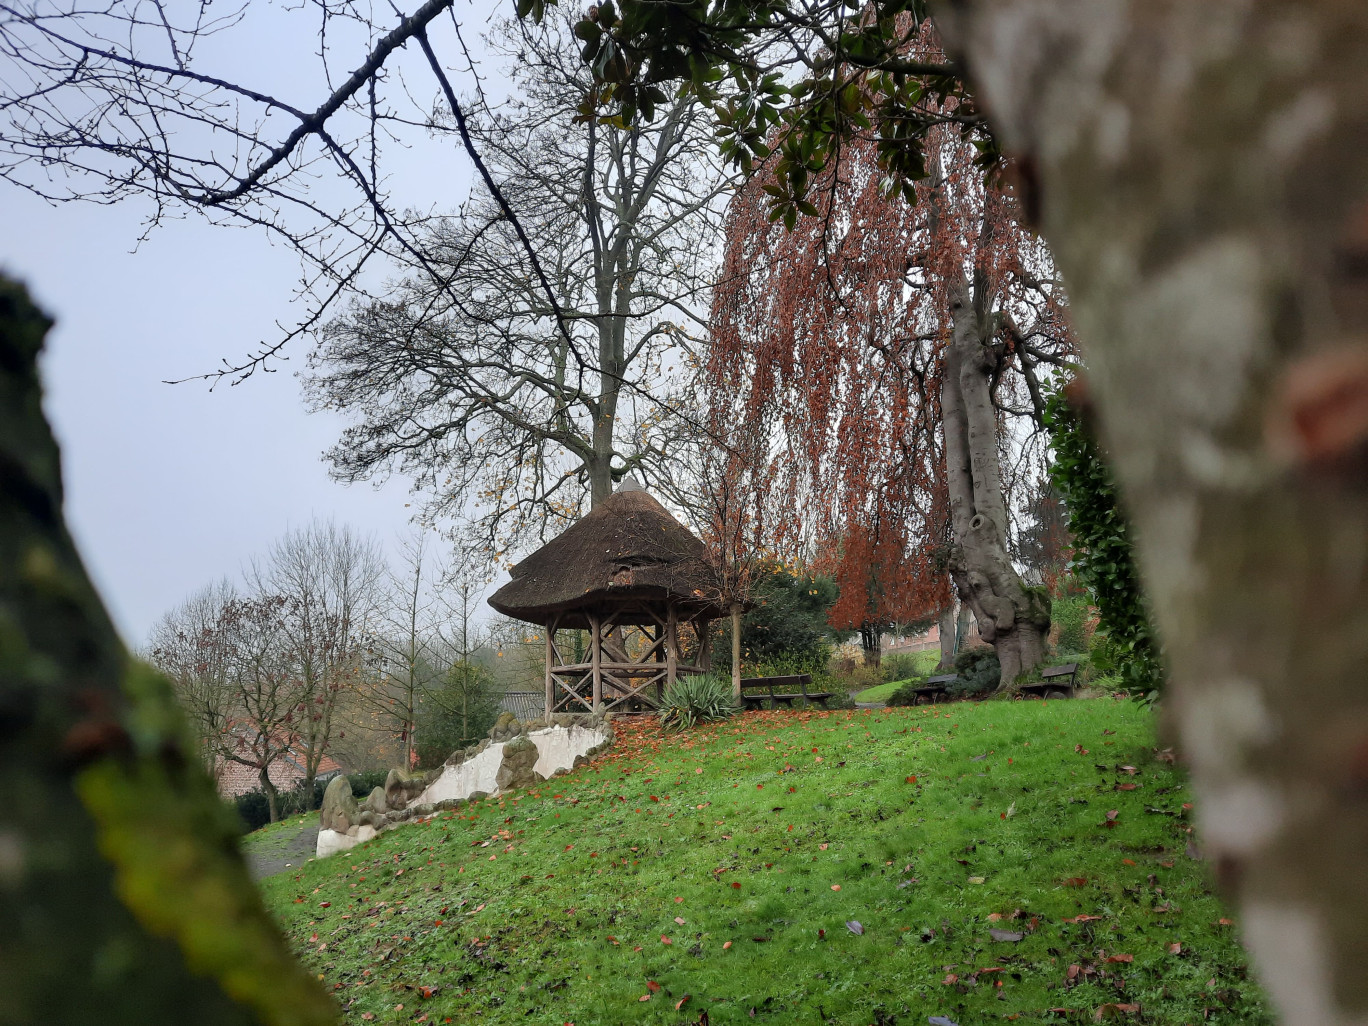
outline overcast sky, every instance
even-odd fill
[[[195,216],[156,228],[138,245],[145,208],[132,204],[103,207],[78,202],[55,207],[0,183],[0,270],[23,281],[55,321],[43,365],[47,411],[62,446],[68,522],[92,575],[127,643],[141,646],[156,619],[192,591],[224,575],[231,576],[284,532],[316,516],[333,518],[373,535],[390,549],[409,525],[407,484],[343,486],[330,480],[320,456],[343,426],[333,415],[305,413],[294,373],[302,369],[307,348],[298,343],[278,373],[257,376],[236,387],[161,382],[214,369],[223,357],[238,358],[300,315],[291,298],[300,273],[298,260],[259,231],[210,226]],[[469,189],[468,167],[458,152],[421,147],[393,152],[390,167],[428,204],[452,210]],[[312,110],[323,97],[308,79],[281,78],[289,47],[278,31],[257,28],[237,37],[231,58],[242,81],[266,80],[297,95],[299,106]],[[480,30],[492,3],[467,6],[462,21]],[[306,56],[317,43],[306,33],[297,38]]]

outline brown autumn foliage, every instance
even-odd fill
[[[949,603],[951,580],[973,568],[951,526],[954,495],[947,475],[942,400],[955,300],[967,290],[979,337],[992,362],[991,385],[999,453],[1010,461],[1025,459],[1022,440],[1039,413],[1041,364],[1057,364],[1074,353],[1063,296],[1043,243],[1021,223],[1013,190],[1003,181],[984,182],[973,141],[952,123],[953,108],[926,99],[947,118],[928,135],[928,176],[918,186],[915,206],[889,194],[873,138],[854,138],[809,191],[815,211],[789,230],[771,220],[774,167],[764,167],[736,196],[729,209],[723,270],[711,313],[712,347],[706,369],[713,424],[759,464],[748,471],[766,480],[767,517],[780,552],[814,554],[843,587],[832,625],[849,628],[927,619]],[[928,27],[916,47],[918,58],[941,55]]]

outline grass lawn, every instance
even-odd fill
[[[1154,755],[1150,714],[1125,701],[996,702],[874,711],[758,711],[681,736],[662,737],[651,724],[619,721],[619,745],[587,768],[508,799],[492,799],[384,834],[366,846],[262,881],[267,900],[303,961],[334,992],[348,1022],[595,1024],[745,1022],[911,1025],[940,1015],[964,1026],[992,1021],[1091,1022],[1098,1014],[1152,1024],[1271,1023],[1224,908],[1208,890],[1205,865],[1188,856],[1188,791],[1182,775]]]
[[[900,680],[879,685],[863,690],[853,696],[855,701],[868,703],[879,702],[884,702],[907,681]]]

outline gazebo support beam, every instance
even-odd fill
[[[550,723],[555,702],[553,670],[555,655],[555,649],[553,639],[559,617],[553,617],[546,627],[545,662],[545,718],[548,724]]]
[[[595,715],[601,715],[603,710],[602,650],[601,621],[597,615],[591,614],[589,618],[591,629],[591,648],[593,711]]]
[[[679,656],[678,620],[677,611],[674,604],[670,602],[667,613],[665,649],[667,669],[665,687],[669,688],[676,682],[678,665],[680,661]]]

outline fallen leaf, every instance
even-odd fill
[[[1063,922],[1083,923],[1093,921],[1102,920],[1102,916],[1081,914],[1071,918],[1067,918],[1060,920]]]
[[[673,899],[675,903],[682,903],[684,899],[682,896],[677,896]]]
[[[911,784],[915,784],[917,781],[917,775],[910,775],[905,778],[905,783]]]
[[[646,1002],[650,1000],[651,995],[648,993],[640,996],[638,999],[639,1002]]]
[[[838,884],[834,884],[830,886],[832,891],[840,891],[842,886]]]
[[[661,985],[655,981],[651,980],[647,982],[647,988],[649,992],[654,993],[658,992],[661,988]]]
[[[691,998],[691,994],[685,994],[674,1006],[676,1011],[680,1010]]]
[[[986,879],[985,877],[977,876],[968,877],[968,883],[973,884],[981,884],[985,883]]]
[[[728,940],[728,941],[724,942],[722,946],[723,950],[729,949],[732,945],[732,941]]]
[[[1108,963],[1133,963],[1133,955],[1129,954],[1117,954],[1108,957],[1104,960]]]
[[[1015,943],[1020,941],[1024,938],[1025,934],[1021,932],[1001,930],[1002,929],[990,929],[988,932],[994,941]]]
[[[951,985],[958,982],[959,978],[955,973],[948,973],[942,981],[943,985]]]
[[[857,935],[861,935],[864,933],[864,929],[861,923],[855,920],[845,922],[847,923],[845,924],[850,932]]]
[[[672,944],[672,940],[665,935],[661,935],[661,943],[668,946]]]
[[[1000,913],[991,913],[986,917],[990,921],[1000,921],[1003,917]]]
[[[686,920],[681,917],[675,917],[674,921],[679,925],[686,925]]]
[[[1168,952],[1171,954],[1180,954],[1182,950],[1182,944],[1176,942],[1168,945]]]
[[[1068,887],[1085,887],[1088,883],[1088,879],[1081,877],[1075,877],[1073,878],[1068,878],[1063,881],[1063,886]]]

